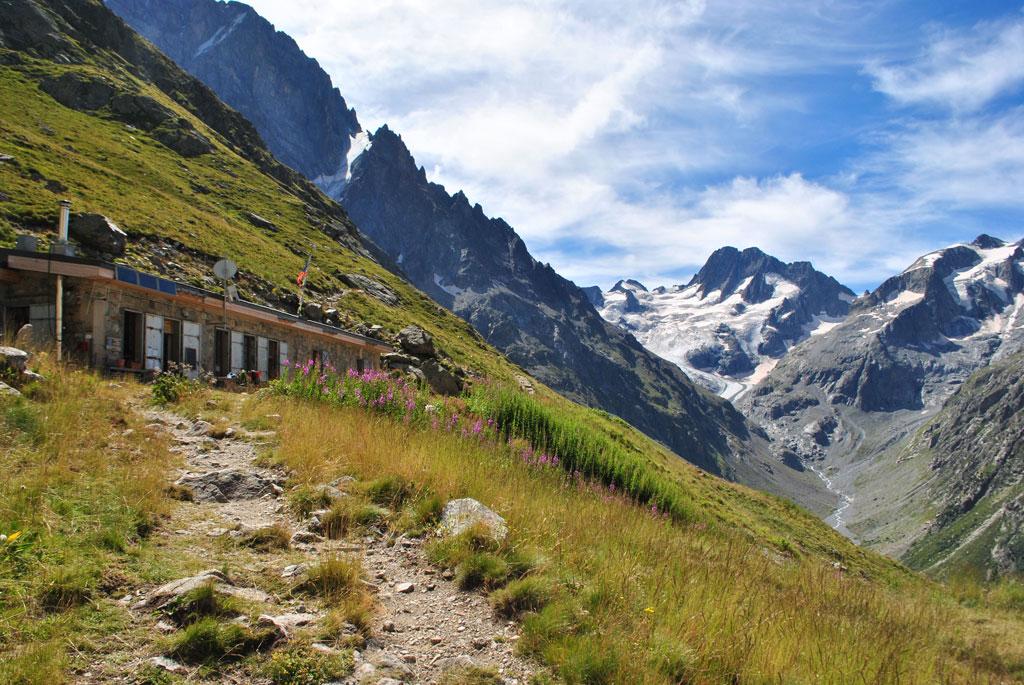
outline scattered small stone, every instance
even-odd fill
[[[483,638],[480,637],[472,639],[472,643],[473,647],[478,650],[482,650],[490,644],[490,640]]]
[[[188,430],[188,435],[197,437],[200,436],[205,436],[209,434],[213,427],[213,425],[207,421],[199,420],[194,423]]]
[[[159,631],[166,634],[175,632],[177,629],[174,625],[162,620],[157,622],[155,627]]]
[[[452,580],[454,577],[454,571],[451,569],[444,569],[442,572],[442,578],[445,580]]]
[[[307,569],[307,565],[302,563],[290,565],[284,568],[281,575],[282,578],[291,578],[302,574]]]
[[[148,663],[161,670],[173,674],[186,673],[187,669],[182,665],[172,659],[162,656],[157,656],[149,659]]]
[[[291,538],[291,544],[310,544],[324,541],[322,536],[311,531],[305,530],[301,530],[294,533]]]
[[[436,584],[432,583],[429,583],[426,587],[426,591],[429,592],[433,592],[436,588]]]
[[[407,663],[411,664],[416,663],[416,659],[415,655],[411,654],[402,654],[402,660]]]
[[[407,582],[398,584],[395,588],[396,593],[408,594],[414,592],[416,586],[412,583]]]
[[[430,639],[431,644],[438,645],[436,644],[440,644],[443,642],[443,638],[436,636],[432,636]]]

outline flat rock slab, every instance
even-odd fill
[[[183,596],[196,589],[212,583],[218,592],[254,602],[267,602],[271,600],[271,596],[261,591],[250,588],[242,588],[232,585],[224,574],[216,570],[206,570],[197,575],[172,581],[156,589],[145,599],[134,606],[138,609],[155,608],[163,608],[178,598]]]
[[[201,502],[216,502],[223,503],[235,500],[257,499],[265,495],[275,493],[275,480],[255,473],[231,469],[226,469],[200,474],[186,474],[177,481],[178,485],[189,487],[192,491],[194,500]]]

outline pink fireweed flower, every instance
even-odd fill
[[[478,419],[474,424],[472,428],[473,435],[479,435],[483,429],[483,425],[482,421]]]

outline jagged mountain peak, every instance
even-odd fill
[[[987,234],[980,234],[970,245],[983,249],[993,249],[1006,246],[1006,242],[998,238],[996,238]]]
[[[251,7],[243,3],[214,0],[105,0],[107,6],[186,70],[207,84],[222,99],[252,122],[276,157],[313,181],[326,193],[336,199],[348,178],[350,157],[362,130],[357,117],[317,61],[304,53],[290,36],[278,30]]]
[[[620,280],[610,289],[615,292],[635,291],[648,292],[648,288],[638,281],[634,279],[623,279],[625,280]]]
[[[811,334],[836,324],[847,314],[855,295],[834,279],[815,270],[809,262],[787,264],[755,247],[740,250],[732,246],[717,249],[687,285],[649,289],[635,281],[620,281],[600,299],[600,311],[606,319],[632,332],[649,349],[681,366],[692,377],[728,397],[735,397],[770,368],[792,345]]]

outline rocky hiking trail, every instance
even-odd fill
[[[186,419],[167,411],[139,407],[148,422],[147,430],[166,436],[184,460],[172,485],[184,498],[160,529],[167,545],[207,570],[159,586],[136,588],[119,601],[131,609],[132,629],[117,639],[120,646],[79,676],[79,682],[139,682],[140,672],[164,671],[186,682],[212,681],[208,671],[155,652],[152,644],[132,645],[132,635],[170,634],[177,629],[165,616],[167,607],[191,590],[211,582],[220,594],[236,597],[259,609],[257,624],[275,630],[272,650],[281,649],[302,634],[313,650],[333,654],[334,648],[316,641],[317,628],[331,608],[330,600],[289,592],[322,559],[346,555],[362,561],[364,586],[369,590],[375,606],[364,648],[354,650],[354,672],[337,682],[347,685],[378,685],[454,683],[450,675],[471,668],[492,669],[506,685],[526,685],[538,669],[513,653],[518,636],[517,624],[496,616],[484,595],[458,589],[451,572],[435,568],[425,559],[423,540],[389,535],[379,531],[344,540],[327,539],[317,532],[318,518],[296,520],[286,498],[287,473],[260,465],[259,452],[276,438],[274,431],[249,432],[238,426],[216,428],[206,421]],[[238,545],[247,533],[272,526],[293,531],[287,551],[262,551]],[[270,679],[227,665],[212,677],[213,682],[242,683],[271,683]],[[353,479],[344,477],[322,487],[336,498],[346,497],[345,488]],[[251,621],[242,614],[234,621],[245,625]]]

